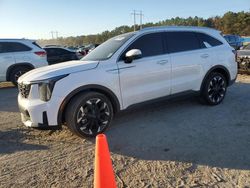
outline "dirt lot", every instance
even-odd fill
[[[214,107],[200,105],[194,97],[154,103],[123,112],[117,116],[113,124],[106,133],[110,146],[118,187],[246,187],[250,187],[250,76],[240,76],[236,84],[229,88],[226,98],[222,104]],[[92,187],[93,181],[94,139],[82,139],[71,134],[65,126],[62,131],[42,131],[25,128],[21,123],[16,100],[17,90],[7,83],[4,88],[2,83],[0,93],[0,187]]]

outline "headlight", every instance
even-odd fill
[[[52,95],[53,90],[56,82],[61,79],[69,75],[67,74],[68,75],[63,75],[51,78],[45,80],[35,81],[30,83],[33,84],[38,84],[38,86],[39,96],[41,100],[46,102],[50,100]]]

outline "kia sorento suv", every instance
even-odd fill
[[[237,73],[237,65],[235,58],[234,50],[217,30],[208,28],[194,27],[160,27],[146,28],[135,32],[123,34],[110,39],[99,46],[81,60],[53,65],[33,70],[20,77],[18,81],[19,89],[18,101],[23,123],[28,127],[51,128],[65,124],[69,127],[69,129],[81,137],[88,136],[94,136],[106,130],[116,113],[127,108],[132,105],[153,99],[185,92],[190,91],[198,92],[205,103],[209,105],[216,105],[222,102],[226,94],[227,88],[235,81]]]

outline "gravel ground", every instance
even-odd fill
[[[250,187],[250,85],[250,76],[239,75],[237,83],[228,89],[227,95],[222,104],[212,107],[199,104],[195,97],[187,97],[149,104],[122,112],[116,117],[113,124],[106,133],[109,143],[118,187],[227,187]],[[59,131],[43,131],[27,128],[22,125],[16,102],[17,90],[9,84],[0,84],[0,187],[93,187],[94,139],[82,139],[74,135],[65,127]]]

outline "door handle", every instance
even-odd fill
[[[157,64],[162,65],[164,65],[168,63],[168,60],[160,60],[162,61],[158,61]]]
[[[201,58],[208,58],[210,56],[207,54],[203,54],[202,53]]]

